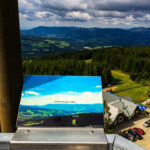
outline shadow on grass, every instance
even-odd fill
[[[103,88],[113,88],[111,87],[116,86],[124,83],[120,81],[122,80],[114,78],[113,81],[114,82],[109,83],[109,86],[108,83],[104,83],[103,81]]]
[[[128,88],[115,91],[114,93],[117,93],[129,90],[141,87],[142,86],[137,86],[129,88]]]
[[[114,85],[118,85],[123,84],[121,81],[121,79],[114,78]]]

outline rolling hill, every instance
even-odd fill
[[[56,52],[73,51],[77,49],[79,50],[82,49],[82,46],[76,44],[72,42],[67,42],[63,40],[58,40],[51,38],[39,37],[35,36],[21,35],[21,41],[22,53],[23,57],[27,57],[29,56],[31,57],[36,55],[47,54]]]
[[[144,27],[138,28],[125,29],[109,28],[90,28],[68,27],[45,27],[41,26],[28,30],[22,30],[20,31],[21,35],[22,47],[22,52],[23,56],[31,56],[44,54],[56,52],[66,51],[70,51],[87,49],[99,47],[120,46],[149,46],[150,44],[150,28],[142,28]]]
[[[91,44],[93,43],[94,45],[97,44],[104,46],[104,45],[117,46],[142,46],[150,45],[150,28],[133,28],[129,29],[105,28],[89,28],[69,27],[45,27],[41,26],[28,30],[21,30],[21,34],[24,35],[31,35],[35,36],[46,37],[64,40],[69,41],[74,41],[79,43],[88,42]]]

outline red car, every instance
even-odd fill
[[[141,128],[134,128],[132,129],[142,135],[146,134],[145,133]]]

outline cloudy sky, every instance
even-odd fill
[[[150,27],[150,0],[19,0],[19,7],[20,23],[21,29],[27,29],[39,26],[69,26],[90,27],[101,27],[117,28],[146,27]]]
[[[56,104],[96,104],[94,103],[102,104],[102,94],[101,81],[100,77],[91,77],[71,76],[40,76],[36,75],[38,76],[26,76],[24,83],[24,85],[21,100],[21,104],[24,105],[37,105]]]

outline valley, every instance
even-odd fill
[[[51,53],[67,51],[73,51],[84,50],[103,49],[112,47],[127,46],[149,46],[150,40],[150,29],[148,28],[133,28],[129,29],[111,28],[90,28],[68,27],[47,27],[41,26],[32,29],[26,30],[22,30],[20,31],[21,35],[22,55],[24,59],[30,58],[30,59],[34,57],[34,56],[46,54]]]

